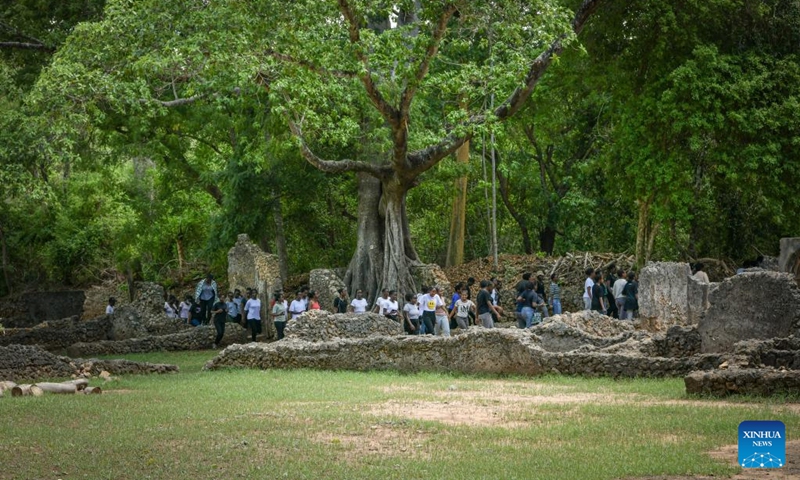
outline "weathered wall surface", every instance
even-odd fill
[[[345,287],[344,283],[334,270],[324,269],[315,269],[310,272],[309,277],[309,288],[317,293],[320,306],[322,309],[330,312],[334,311],[333,303],[334,298],[338,297],[338,290]],[[287,299],[290,303],[294,297],[292,292],[287,292]]]
[[[639,313],[641,317],[647,318],[658,319],[663,327],[668,327],[674,325],[689,325],[688,286],[691,270],[688,264],[684,263],[664,262],[649,262],[641,271],[639,275]]]
[[[38,345],[48,350],[59,350],[77,342],[94,342],[110,338],[112,327],[112,319],[108,317],[103,317],[83,323],[77,316],[64,319],[43,323],[32,328],[18,329],[8,329],[5,335],[0,336],[0,346],[17,344],[22,345]]]
[[[513,329],[486,329],[475,327],[463,334],[451,337],[409,336],[379,336],[360,339],[339,339],[326,342],[310,342],[294,339],[268,344],[232,345],[206,365],[210,369],[225,367],[268,368],[309,368],[333,370],[394,370],[404,372],[420,371],[536,375],[546,373],[577,374],[591,376],[640,377],[683,376],[691,371],[715,368],[725,360],[722,355],[698,355],[682,358],[650,357],[639,354],[614,354],[594,351],[588,352],[547,352],[540,344],[536,336],[530,332]]]
[[[343,314],[333,314],[323,310],[310,311],[288,322],[285,329],[285,338],[292,338],[315,342],[329,341],[338,338],[363,338],[383,335],[392,336],[404,334],[401,324],[386,317],[374,313],[356,314],[349,313]]]
[[[777,338],[800,334],[800,290],[790,274],[763,271],[745,273],[725,279],[717,288],[709,293],[709,306],[697,327],[702,339],[702,351],[706,353],[731,351],[733,345],[741,340]]]
[[[73,291],[31,292],[22,294],[16,300],[4,301],[3,310],[0,315],[5,318],[0,319],[0,324],[7,328],[29,328],[44,322],[75,316],[80,317],[83,313],[83,308],[85,297],[84,291],[75,290]]]
[[[796,394],[800,389],[800,370],[777,370],[773,368],[743,369],[735,368],[706,371],[699,371],[693,372],[686,376],[684,380],[687,393],[721,396],[736,394],[743,394],[765,396],[780,394]]]
[[[15,382],[40,380],[69,377],[83,373],[89,373],[95,376],[104,371],[114,374],[166,373],[179,371],[176,365],[155,364],[125,360],[91,360],[75,359],[56,355],[34,346],[14,345],[6,347],[0,347],[0,380],[6,380]]]
[[[231,291],[238,288],[245,294],[246,288],[256,288],[262,304],[261,316],[265,333],[271,339],[275,334],[269,313],[269,304],[274,292],[283,288],[283,280],[280,276],[278,256],[266,253],[253,243],[246,234],[240,234],[235,245],[228,251],[228,284]]]

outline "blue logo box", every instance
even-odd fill
[[[786,463],[786,432],[784,423],[779,421],[744,421],[739,424],[738,435],[738,463],[743,468],[782,468]]]

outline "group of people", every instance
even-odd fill
[[[639,287],[634,270],[626,272],[622,269],[618,269],[612,264],[605,274],[599,269],[590,268],[586,270],[586,276],[583,293],[584,309],[597,311],[615,318],[627,320],[632,320],[639,308],[638,301],[638,291]]]

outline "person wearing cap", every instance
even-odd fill
[[[218,297],[218,287],[212,274],[208,273],[205,279],[200,281],[196,287],[195,298],[201,310],[200,317],[203,324],[208,324],[210,320],[212,308]]]

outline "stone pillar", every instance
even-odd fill
[[[228,284],[231,291],[238,288],[244,295],[246,288],[257,288],[258,296],[262,303],[262,310],[261,315],[265,334],[268,339],[275,336],[274,328],[269,315],[269,306],[273,293],[283,288],[283,279],[281,279],[278,259],[276,255],[266,253],[253,243],[246,234],[240,234],[235,245],[228,251]]]
[[[690,266],[686,263],[662,262],[649,262],[641,271],[639,275],[639,313],[642,318],[657,319],[662,327],[666,328],[673,325],[687,325],[689,320],[688,284],[691,273]]]
[[[781,272],[793,273],[796,279],[800,278],[800,237],[794,237],[790,238],[782,238],[780,242],[780,247],[779,268]]]

